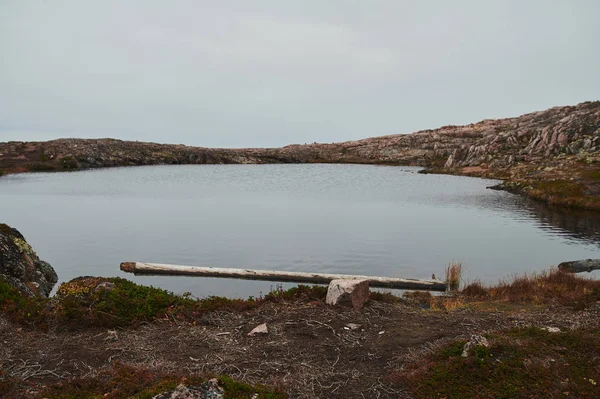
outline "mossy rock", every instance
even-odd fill
[[[58,279],[55,271],[48,263],[41,260],[19,231],[5,224],[0,224],[0,275],[4,277],[7,282],[24,294],[30,296],[34,296],[38,295],[47,297]]]

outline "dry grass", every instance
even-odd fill
[[[489,289],[484,286],[480,280],[476,280],[464,287],[461,293],[469,297],[474,298],[481,299],[485,299],[489,297]]]
[[[430,304],[430,308],[433,310],[451,311],[459,309],[465,306],[465,301],[463,297],[459,296],[450,295],[448,296],[432,296]]]
[[[462,278],[462,263],[454,261],[447,265],[445,272],[445,281],[447,286],[450,291],[457,291],[460,287],[461,282]]]
[[[404,293],[403,297],[408,303],[424,309],[448,311],[452,311],[463,307],[467,304],[463,296],[451,294],[443,295],[433,295],[429,292],[419,291],[409,291]]]
[[[497,286],[486,287],[479,281],[470,284],[463,289],[461,293],[466,296],[476,299],[484,299],[520,303],[530,303],[547,304],[556,303],[573,307],[577,309],[586,308],[589,304],[600,300],[600,281],[594,280],[563,272],[553,268],[548,271],[528,275],[514,276],[511,281],[502,281]]]

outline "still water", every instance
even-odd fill
[[[442,277],[445,265],[452,260],[463,262],[466,279],[492,283],[515,274],[543,270],[562,261],[600,257],[600,215],[552,209],[511,194],[485,189],[497,181],[453,176],[417,174],[419,168],[352,165],[191,165],[123,168],[56,174],[20,174],[0,178],[0,221],[8,223],[23,233],[41,258],[51,263],[63,282],[84,275],[125,277],[140,283],[157,286],[176,292],[191,292],[197,296],[220,295],[244,297],[268,292],[274,283],[264,282],[186,277],[134,276],[119,271],[121,261],[139,261],[174,264],[377,275],[429,279],[433,273]]]

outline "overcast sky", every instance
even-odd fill
[[[0,140],[44,140],[61,137],[106,137],[218,147],[279,146],[293,143],[341,141],[394,133],[404,133],[451,124],[465,124],[487,118],[515,116],[528,112],[600,98],[600,0],[455,1],[345,0],[259,1],[166,1],[0,0]]]

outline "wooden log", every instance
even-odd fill
[[[582,260],[559,263],[558,267],[560,271],[572,273],[590,272],[594,270],[600,270],[600,259],[585,259],[587,260]]]
[[[287,272],[281,271],[259,270],[190,266],[133,262],[123,262],[120,266],[122,271],[138,274],[165,275],[183,275],[207,277],[215,277],[288,282],[322,284],[328,284],[331,280],[340,279],[355,279],[368,280],[370,286],[388,288],[421,290],[446,291],[446,285],[443,281],[433,280],[409,279],[373,276],[351,275],[320,273]]]

